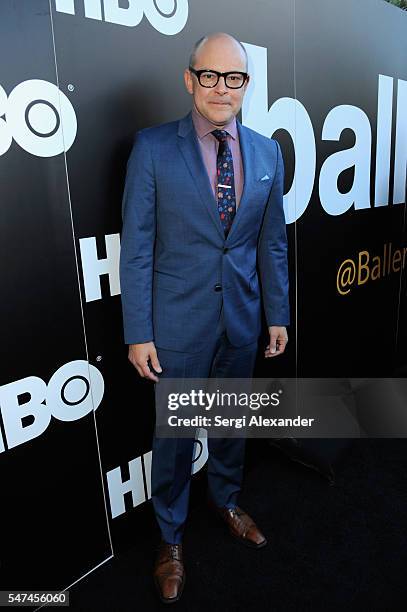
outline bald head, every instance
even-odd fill
[[[231,35],[224,33],[213,33],[202,38],[195,44],[191,55],[189,68],[184,70],[184,78],[187,91],[193,96],[194,105],[197,111],[211,123],[219,128],[228,124],[240,110],[245,92],[250,78],[247,72],[247,54],[242,44]],[[201,78],[206,75],[207,81],[201,82]],[[208,75],[212,77],[212,81],[208,80]]]
[[[233,52],[239,54],[244,63],[244,70],[247,71],[248,63],[247,53],[245,47],[234,37],[226,33],[220,32],[207,35],[201,38],[195,43],[190,55],[189,66],[194,67],[195,69],[197,62],[198,64],[201,55],[206,55],[205,51],[209,51],[210,54],[215,53],[221,53],[225,51],[229,53]]]

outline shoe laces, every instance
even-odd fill
[[[244,515],[246,513],[242,510],[237,508],[228,509],[230,510],[228,511],[234,516],[235,516],[239,517]]]
[[[171,559],[176,560],[180,560],[180,550],[178,545],[169,545],[169,552]]]
[[[159,547],[159,549],[161,548],[165,548],[169,560],[174,560],[181,561],[181,550],[179,545],[162,542]],[[164,560],[161,561],[164,562]]]

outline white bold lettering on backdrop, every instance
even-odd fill
[[[377,126],[376,133],[377,152],[376,156],[375,185],[375,206],[383,206],[388,204],[389,200],[390,162],[391,148],[392,122],[393,90],[393,78],[379,74],[378,97]]]
[[[8,97],[0,85],[0,155],[6,153],[10,147],[13,139],[27,152],[38,157],[51,157],[68,150],[72,145],[75,139],[77,131],[77,122],[75,112],[69,99],[58,88],[55,84],[42,80],[35,79],[25,81],[15,86]]]
[[[105,235],[106,253],[106,258],[98,258],[96,239],[95,237],[83,238],[79,240],[86,301],[88,302],[97,300],[102,298],[101,290],[100,276],[107,273],[109,277],[110,292],[111,296],[120,294],[119,264],[120,250],[120,234]]]
[[[245,125],[271,138],[278,129],[286,130],[293,142],[295,153],[295,169],[293,181],[289,192],[284,195],[284,210],[287,224],[296,221],[306,210],[311,198],[316,175],[316,148],[314,130],[308,112],[298,99],[280,98],[268,107],[267,49],[247,43],[243,43],[249,55],[249,71],[253,77],[242,106],[242,120]],[[348,149],[334,153],[325,160],[321,168],[319,180],[319,194],[322,207],[329,215],[341,215],[352,207],[356,210],[370,208],[372,133],[369,119],[363,110],[354,105],[339,105],[329,111],[325,120],[321,136],[322,140],[338,141],[344,129],[351,129],[355,136],[355,145]],[[389,204],[390,156],[392,136],[393,77],[378,74],[377,119],[377,138],[374,206],[384,206]],[[394,191],[393,204],[404,203],[407,165],[407,81],[398,80],[397,111],[395,151]],[[345,194],[338,190],[337,183],[339,174],[349,168],[354,168],[354,177],[351,189]]]
[[[129,480],[123,480],[120,466],[113,469],[106,473],[112,519],[126,512],[124,495],[131,492],[132,498],[132,505],[135,507],[146,501],[146,497],[144,487],[144,482],[142,470],[141,457],[137,457],[128,462]]]
[[[80,419],[98,407],[102,400],[104,392],[104,381],[102,375],[98,369],[84,360],[76,360],[63,365],[54,373],[47,385],[40,377],[32,376],[0,386],[0,409],[7,446],[10,449],[36,438],[46,430],[53,416],[59,420],[68,422]],[[32,423],[24,425],[22,421],[29,417]],[[28,400],[21,402],[20,398],[26,395],[30,396]],[[4,450],[4,445],[0,445],[0,452]]]
[[[174,35],[179,33],[185,26],[188,18],[188,0],[127,0],[128,7],[121,7],[118,0],[82,0],[84,8],[85,17],[103,21],[102,12],[102,6],[103,4],[104,21],[115,24],[131,27],[137,26],[141,21],[144,15],[155,29],[165,35]],[[75,15],[75,9],[74,0],[55,0],[55,7],[56,11],[72,15]]]
[[[151,498],[151,472],[152,450],[142,456],[144,467],[145,480],[147,496],[145,495],[143,473],[141,457],[137,457],[128,462],[129,480],[123,480],[121,467],[119,466],[106,473],[112,519],[125,513],[126,509],[124,495],[131,493],[132,499],[132,507],[139,505]],[[207,433],[205,429],[200,428],[197,432],[196,441],[194,447],[192,468],[191,473],[195,474],[204,466],[208,458],[207,437]]]
[[[405,192],[407,165],[407,81],[402,80],[398,80],[397,113],[396,135],[395,152],[394,192],[393,199],[394,204],[404,203],[405,197]]]
[[[316,147],[313,127],[305,107],[297,100],[286,97],[276,100],[269,110],[268,103],[267,50],[268,49],[243,42],[249,57],[249,71],[253,78],[250,84],[242,106],[242,123],[269,138],[279,129],[283,129],[288,132],[294,144],[297,159],[302,161],[296,164],[294,178],[290,190],[284,197],[284,207],[286,222],[291,223],[300,217],[306,209],[310,200],[313,188],[316,168]]]
[[[355,135],[355,145],[350,148],[334,153],[327,158],[320,169],[319,193],[321,205],[329,215],[341,215],[354,205],[356,209],[370,208],[370,167],[371,145],[371,129],[368,117],[361,109],[350,105],[342,105],[334,108],[329,112],[325,120],[322,131],[322,140],[339,141],[342,132],[346,129],[351,129]],[[339,176],[344,170],[354,167],[354,177],[351,189],[345,193],[340,192],[337,185]]]

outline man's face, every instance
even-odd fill
[[[205,88],[199,84],[197,76],[185,69],[184,77],[187,90],[193,97],[194,103],[198,111],[213,124],[220,127],[226,125],[240,110],[249,79],[240,89],[233,89],[226,87],[224,77],[220,78],[217,85],[212,88]],[[247,72],[245,54],[236,41],[227,37],[218,37],[207,41],[198,49],[194,70],[213,70],[219,72],[229,72],[234,71]]]

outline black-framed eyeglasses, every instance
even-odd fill
[[[196,70],[190,66],[188,70],[197,76],[199,84],[203,87],[208,88],[216,87],[219,81],[220,77],[223,77],[225,82],[226,87],[233,89],[240,89],[248,79],[248,73],[236,71],[225,72],[223,73],[212,70]]]

